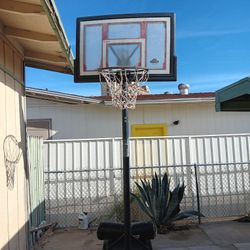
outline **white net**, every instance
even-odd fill
[[[20,153],[20,149],[19,144],[16,138],[12,135],[8,135],[5,139],[3,145],[4,157],[5,161],[6,173],[6,178],[7,186],[11,191],[14,187],[15,173],[16,164],[17,164],[19,160],[21,155]]]
[[[103,84],[107,84],[109,90],[112,97],[112,105],[120,109],[135,109],[136,102],[138,94],[141,92],[141,84],[148,80],[148,70],[140,68],[105,68],[100,70],[100,82]],[[103,80],[104,77],[105,83]]]

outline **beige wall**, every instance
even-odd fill
[[[183,103],[151,105],[137,105],[135,110],[129,111],[129,119],[130,125],[135,124],[141,124],[164,123],[168,126],[168,135],[172,136],[183,135],[229,134],[236,133],[250,133],[250,117],[248,112],[215,112],[215,102],[202,103]],[[102,104],[95,104],[75,105],[63,104],[41,100],[31,98],[27,98],[27,113],[28,119],[51,119],[52,123],[52,133],[53,139],[88,138],[99,138],[116,137],[121,136],[121,111],[111,106],[105,106]],[[179,124],[175,126],[172,122],[179,119]]]
[[[22,52],[17,50],[2,34],[0,30],[0,249],[9,250],[16,249],[21,250],[26,249],[27,239],[26,241],[27,207],[26,175],[25,166],[25,128],[24,124],[25,116],[25,102],[23,80],[23,65]],[[6,168],[4,159],[3,144],[4,140],[7,135],[14,135],[19,143],[21,150],[21,157],[16,167],[13,190],[6,187]]]

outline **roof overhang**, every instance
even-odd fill
[[[246,77],[236,82],[217,91],[216,92],[216,103],[215,105],[216,111],[250,111],[250,77]]]
[[[191,93],[187,95],[173,94],[163,94],[145,95],[141,95],[137,96],[136,106],[137,105],[147,105],[168,104],[172,104],[193,103],[214,103],[215,101],[215,96],[213,92],[208,92],[210,93]],[[104,104],[107,105],[112,105],[112,100],[111,96],[98,96],[100,97],[95,97],[96,99],[103,100]]]
[[[0,23],[1,25],[0,32],[6,36],[11,42],[17,46],[24,57],[24,61],[27,66],[45,69],[65,73],[73,74],[73,55],[68,42],[55,4],[53,0],[5,0],[0,2]]]
[[[26,96],[30,98],[34,98],[36,99],[49,101],[62,103],[71,104],[98,104],[103,102],[100,100],[95,99],[81,96],[70,94],[63,93],[54,91],[50,91],[41,89],[30,88],[26,88]]]
[[[26,88],[26,96],[32,98],[57,102],[72,104],[103,104],[108,106],[112,105],[112,100],[111,96],[105,96],[87,97],[76,95],[59,92],[53,91],[34,88]],[[173,94],[161,95],[150,95],[138,96],[137,100],[136,105],[146,105],[169,104],[193,103],[214,103],[215,101],[214,93],[194,93],[186,96]]]
[[[136,105],[151,105],[168,104],[174,104],[191,103],[213,103],[215,102],[215,98],[213,97],[206,97],[204,98],[177,98],[169,99],[171,98],[165,99],[160,99],[154,100],[156,99],[138,100],[136,101]],[[112,101],[110,100],[105,100],[104,103],[106,105],[112,105]],[[150,99],[150,94],[149,97]]]
[[[141,104],[145,104],[143,105],[150,104],[166,104],[179,103],[177,104],[184,103],[201,103],[214,102],[215,100],[215,98],[213,97],[206,97],[202,98],[176,98],[170,99],[152,100],[138,100],[136,104],[140,105]]]

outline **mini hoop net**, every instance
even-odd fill
[[[140,85],[148,80],[148,70],[141,68],[103,68],[99,70],[99,75],[100,83],[108,86],[110,93],[112,97],[112,105],[120,109],[135,109],[136,102],[138,94],[142,91]],[[105,83],[103,80],[104,77]]]
[[[14,187],[15,172],[16,164],[17,164],[19,160],[21,155],[20,153],[20,149],[19,144],[16,138],[12,135],[8,135],[5,139],[3,144],[4,158],[5,159],[6,175],[7,187],[12,190]]]

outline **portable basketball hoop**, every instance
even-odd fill
[[[147,81],[148,77],[148,70],[143,68],[129,68],[125,67],[121,68],[116,67],[114,68],[103,68],[99,70],[100,76],[100,84],[107,84],[108,88],[109,88],[113,106],[114,106],[122,110],[125,109],[135,109],[136,102],[138,94],[141,92],[141,84]],[[104,77],[105,83],[103,80]]]
[[[17,164],[19,160],[21,155],[20,153],[20,149],[19,144],[16,138],[12,135],[8,135],[5,139],[3,145],[4,157],[5,161],[6,173],[6,182],[7,186],[11,191],[14,187],[14,183],[15,175],[16,164]]]
[[[114,15],[86,17],[77,18],[76,43],[76,53],[74,79],[75,82],[99,82],[108,87],[113,106],[122,110],[122,134],[123,156],[123,185],[124,207],[124,227],[122,227],[123,234],[118,240],[123,242],[125,250],[137,249],[133,243],[136,238],[131,230],[130,205],[129,141],[129,131],[128,110],[135,108],[137,97],[141,91],[141,83],[149,81],[176,81],[176,75],[175,36],[175,13],[136,13],[134,14]],[[141,249],[152,249],[147,247]]]

